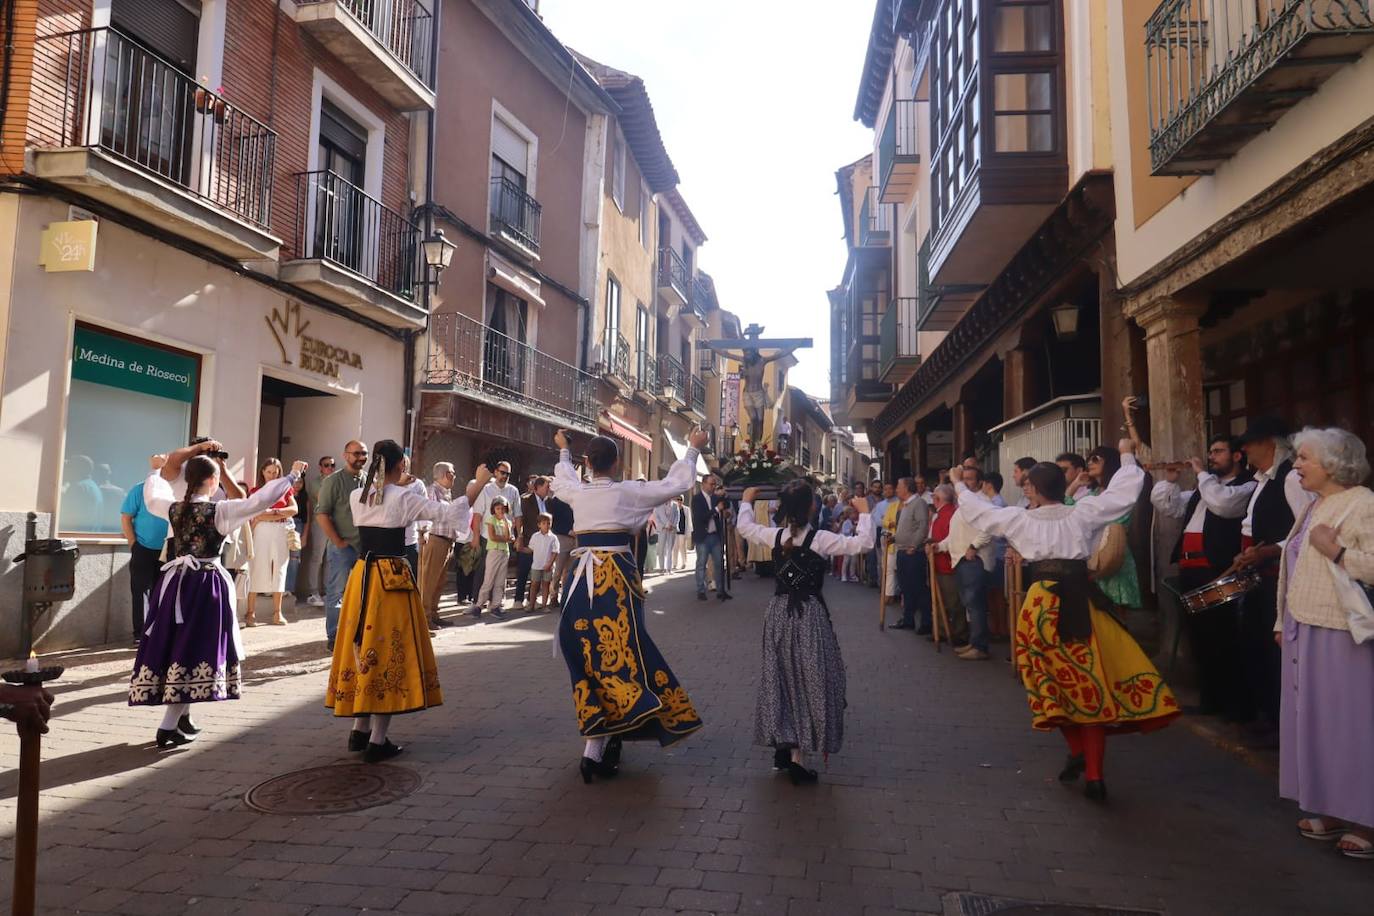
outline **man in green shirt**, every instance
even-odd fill
[[[367,445],[355,440],[346,444],[343,456],[343,466],[327,477],[320,486],[314,507],[317,530],[326,538],[326,575],[325,620],[327,640],[331,651],[335,640],[343,595],[349,575],[358,558],[358,532],[353,520],[349,497],[353,491],[362,487],[364,481],[363,470],[369,456]]]

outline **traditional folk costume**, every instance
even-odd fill
[[[1104,492],[1082,498],[1074,505],[1053,505],[1029,510],[1016,507],[995,508],[985,497],[956,482],[961,512],[970,523],[991,535],[1004,537],[1029,564],[1029,587],[1016,624],[1015,656],[1018,672],[1026,690],[1035,729],[1061,728],[1070,746],[1071,759],[1060,779],[1073,780],[1086,768],[1090,793],[1096,798],[1106,797],[1101,777],[1107,732],[1150,731],[1165,726],[1180,713],[1176,698],[1153,665],[1114,615],[1112,601],[1088,578],[1087,561],[1104,526],[1114,522],[1136,503],[1145,475],[1132,454],[1122,454],[1122,465]]]
[[[432,500],[408,488],[389,483],[364,499],[364,489],[354,490],[349,500],[360,541],[360,556],[350,574],[343,596],[338,631],[342,638],[336,640],[325,701],[336,717],[355,717],[354,735],[350,736],[349,750],[369,752],[369,759],[385,759],[386,754],[372,747],[387,748],[386,729],[391,715],[418,711],[442,704],[443,699],[425,611],[406,554],[406,528],[417,520],[429,520],[460,530],[471,524],[467,497],[448,502]],[[362,740],[370,725],[370,741]]]
[[[608,740],[655,740],[665,747],[702,727],[694,706],[645,629],[642,580],[634,559],[631,531],[642,527],[657,506],[689,489],[693,483],[698,451],[691,447],[661,481],[613,481],[601,478],[581,482],[567,449],[563,449],[551,483],[553,494],[572,508],[577,523],[576,546],[570,553],[573,565],[566,582],[557,639],[571,678],[573,702],[580,734],[588,740],[583,758],[601,764]],[[605,762],[612,769],[619,741]]]
[[[762,671],[756,707],[755,743],[775,748],[775,767],[787,769],[787,760],[800,764],[793,750],[829,753],[839,752],[843,742],[846,689],[845,667],[822,592],[830,556],[861,556],[873,548],[874,532],[871,514],[861,515],[856,536],[848,537],[807,527],[795,535],[788,529],[757,525],[752,506],[743,505],[737,529],[751,544],[770,546],[775,570],[775,594],[765,611],[762,651]]]
[[[212,502],[208,495],[177,499],[173,484],[155,472],[144,482],[144,500],[149,512],[170,522],[169,556],[150,594],[150,612],[135,661],[129,688],[129,705],[167,705],[158,736],[159,747],[183,744],[198,732],[187,713],[189,703],[238,699],[241,693],[240,662],[245,658],[236,612],[236,589],[219,556],[227,536],[291,492],[292,475],[272,481],[247,498]]]

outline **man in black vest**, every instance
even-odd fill
[[[1257,718],[1254,729],[1256,746],[1276,746],[1280,696],[1280,651],[1272,636],[1276,618],[1279,558],[1296,517],[1315,496],[1302,489],[1298,478],[1291,474],[1293,463],[1288,427],[1277,417],[1262,417],[1252,421],[1242,440],[1246,457],[1257,481],[1242,524],[1242,550],[1235,560],[1236,568],[1257,570],[1262,582],[1242,599],[1241,642],[1242,663],[1247,694],[1243,714]]]
[[[1218,435],[1209,444],[1206,466],[1197,457],[1190,461],[1197,476],[1197,489],[1180,491],[1178,467],[1165,470],[1165,479],[1156,485],[1151,494],[1152,505],[1163,515],[1186,521],[1175,547],[1170,561],[1178,564],[1181,591],[1191,591],[1219,577],[1242,550],[1242,525],[1246,507],[1256,485],[1247,467],[1239,438]],[[1243,713],[1239,646],[1240,632],[1237,603],[1232,603],[1186,616],[1186,624],[1198,666],[1201,713],[1236,719]]]
[[[563,596],[561,592],[566,574],[571,565],[571,553],[576,545],[574,534],[575,520],[571,506],[555,496],[550,496],[546,501],[546,510],[554,517],[551,530],[558,540],[560,548],[551,592],[555,604],[561,607]]]

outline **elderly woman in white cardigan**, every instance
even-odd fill
[[[1337,586],[1342,575],[1360,582],[1374,582],[1374,493],[1360,484],[1371,473],[1364,443],[1346,430],[1308,428],[1294,438],[1297,452],[1294,470],[1304,488],[1318,497],[1296,521],[1283,552],[1279,584],[1279,611],[1275,637],[1283,652],[1282,679],[1280,792],[1311,814],[1298,821],[1299,832],[1314,840],[1338,840],[1337,849],[1351,858],[1374,859],[1374,640],[1358,645],[1351,633],[1350,614]]]

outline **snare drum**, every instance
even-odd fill
[[[1221,577],[1196,589],[1182,594],[1181,599],[1188,613],[1193,614],[1224,605],[1241,597],[1261,583],[1259,574],[1249,569],[1232,575]]]

